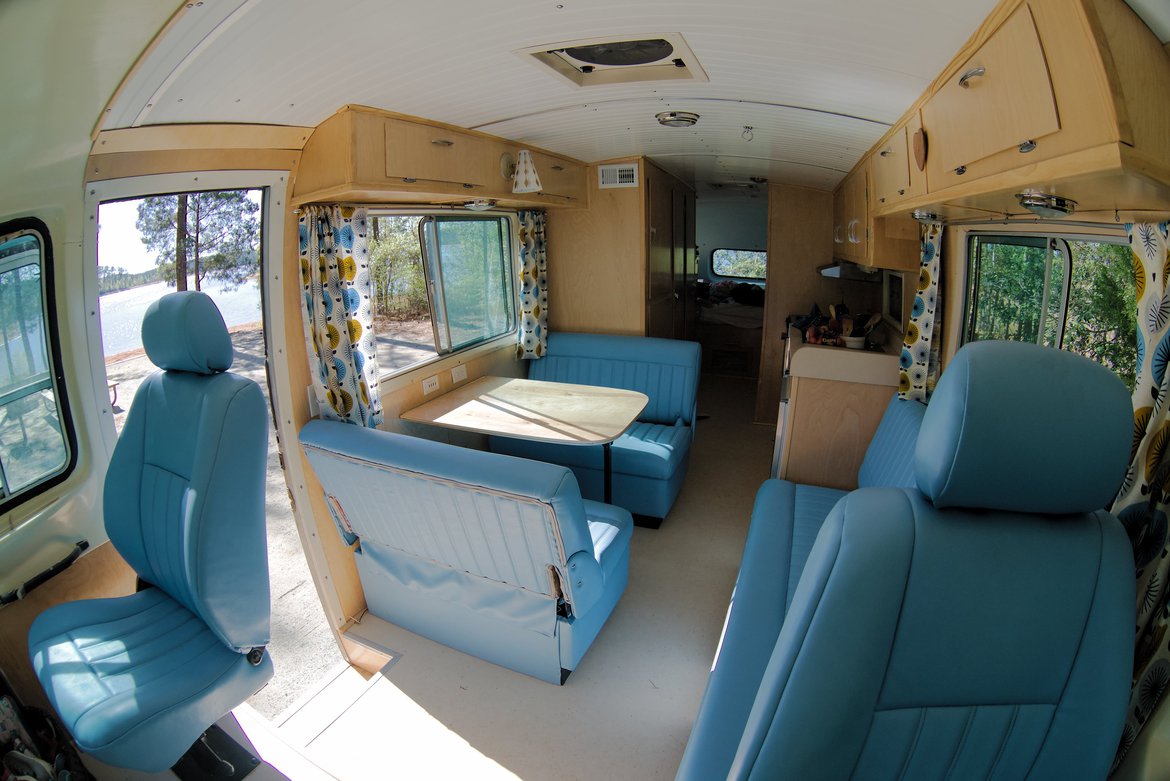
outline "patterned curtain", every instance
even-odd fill
[[[319,380],[314,385],[322,416],[374,428],[382,421],[371,299],[371,280],[368,267],[367,210],[332,206],[305,206],[299,221],[299,244],[304,316],[307,323]]]
[[[1167,645],[1167,630],[1170,625],[1170,589],[1166,588],[1170,570],[1170,551],[1167,546],[1167,505],[1170,501],[1170,415],[1166,398],[1170,389],[1170,292],[1165,275],[1170,272],[1170,256],[1167,239],[1167,223],[1126,225],[1133,256],[1137,304],[1137,375],[1134,393],[1134,438],[1129,468],[1120,492],[1111,509],[1121,520],[1133,545],[1137,580],[1135,663],[1129,711],[1115,765],[1123,759],[1170,684],[1170,650]]]
[[[942,224],[930,223],[922,225],[921,260],[917,293],[914,301],[911,318],[906,330],[900,363],[899,398],[927,402],[937,382],[941,364],[940,354],[941,338],[941,298],[939,289]]]
[[[548,320],[547,308],[548,304],[547,261],[545,236],[546,216],[545,211],[521,210],[518,214],[520,226],[520,302],[521,310],[517,358],[536,359],[543,357],[546,351]]]

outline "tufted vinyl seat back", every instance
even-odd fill
[[[257,690],[272,674],[271,660],[262,652],[269,639],[269,591],[264,504],[267,454],[267,408],[262,392],[253,381],[226,372],[233,360],[232,343],[214,302],[201,292],[175,292],[150,305],[143,322],[143,344],[150,359],[162,370],[144,380],[136,393],[105,477],[104,520],[110,541],[147,587],[127,597],[66,603],[46,611],[34,622],[29,639],[33,664],[49,698],[83,750],[111,764],[153,773],[171,766],[208,726]]]

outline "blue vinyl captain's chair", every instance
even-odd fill
[[[860,488],[839,499],[819,529],[786,611],[783,599],[764,608],[784,615],[778,633],[761,617],[753,636],[724,642],[697,723],[677,778],[689,781],[720,779],[1104,779],[1120,738],[1129,691],[1135,599],[1132,554],[1120,522],[1101,508],[1111,503],[1126,471],[1132,427],[1131,403],[1124,385],[1105,368],[1071,353],[1019,343],[981,342],[965,346],[945,370],[923,419],[914,451],[917,487]],[[750,673],[756,684],[738,689],[747,704],[712,691]],[[769,517],[754,516],[752,522],[792,526],[787,503]],[[773,546],[771,562],[788,562],[790,541]],[[760,654],[742,650],[765,643],[762,669],[746,670]],[[753,633],[750,620],[736,631]]]
[[[105,479],[104,522],[111,542],[146,586],[131,596],[70,602],[46,610],[33,624],[28,637],[33,666],[49,698],[81,750],[108,764],[155,773],[172,766],[209,726],[264,685],[274,672],[268,653],[270,607],[264,508],[268,418],[264,396],[255,382],[227,372],[234,353],[224,322],[212,300],[200,292],[175,292],[150,305],[143,322],[143,343],[150,360],[163,370],[148,377],[137,390]]]

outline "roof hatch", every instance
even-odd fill
[[[634,82],[675,80],[708,81],[707,75],[680,33],[646,35],[620,40],[603,37],[541,45],[517,51],[521,56],[533,58],[579,87],[620,84]]]

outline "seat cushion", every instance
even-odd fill
[[[256,667],[244,655],[228,649],[200,619],[160,590],[151,588],[126,597],[69,602],[47,610],[34,621],[28,639],[33,666],[50,700],[82,751],[106,763],[147,772],[159,772],[173,765],[208,726],[259,689],[272,676],[273,668],[267,653]]]
[[[662,480],[670,478],[688,453],[693,431],[680,420],[673,425],[666,425],[637,421],[611,445],[613,474],[625,474]],[[505,437],[490,437],[490,446],[492,451],[570,467],[581,467],[598,470],[603,469],[603,449],[599,446],[579,446],[544,443]]]
[[[918,401],[900,398],[895,394],[891,400],[868,447],[858,473],[858,487],[891,487],[916,488],[914,452],[919,432],[926,409],[926,405]]]

